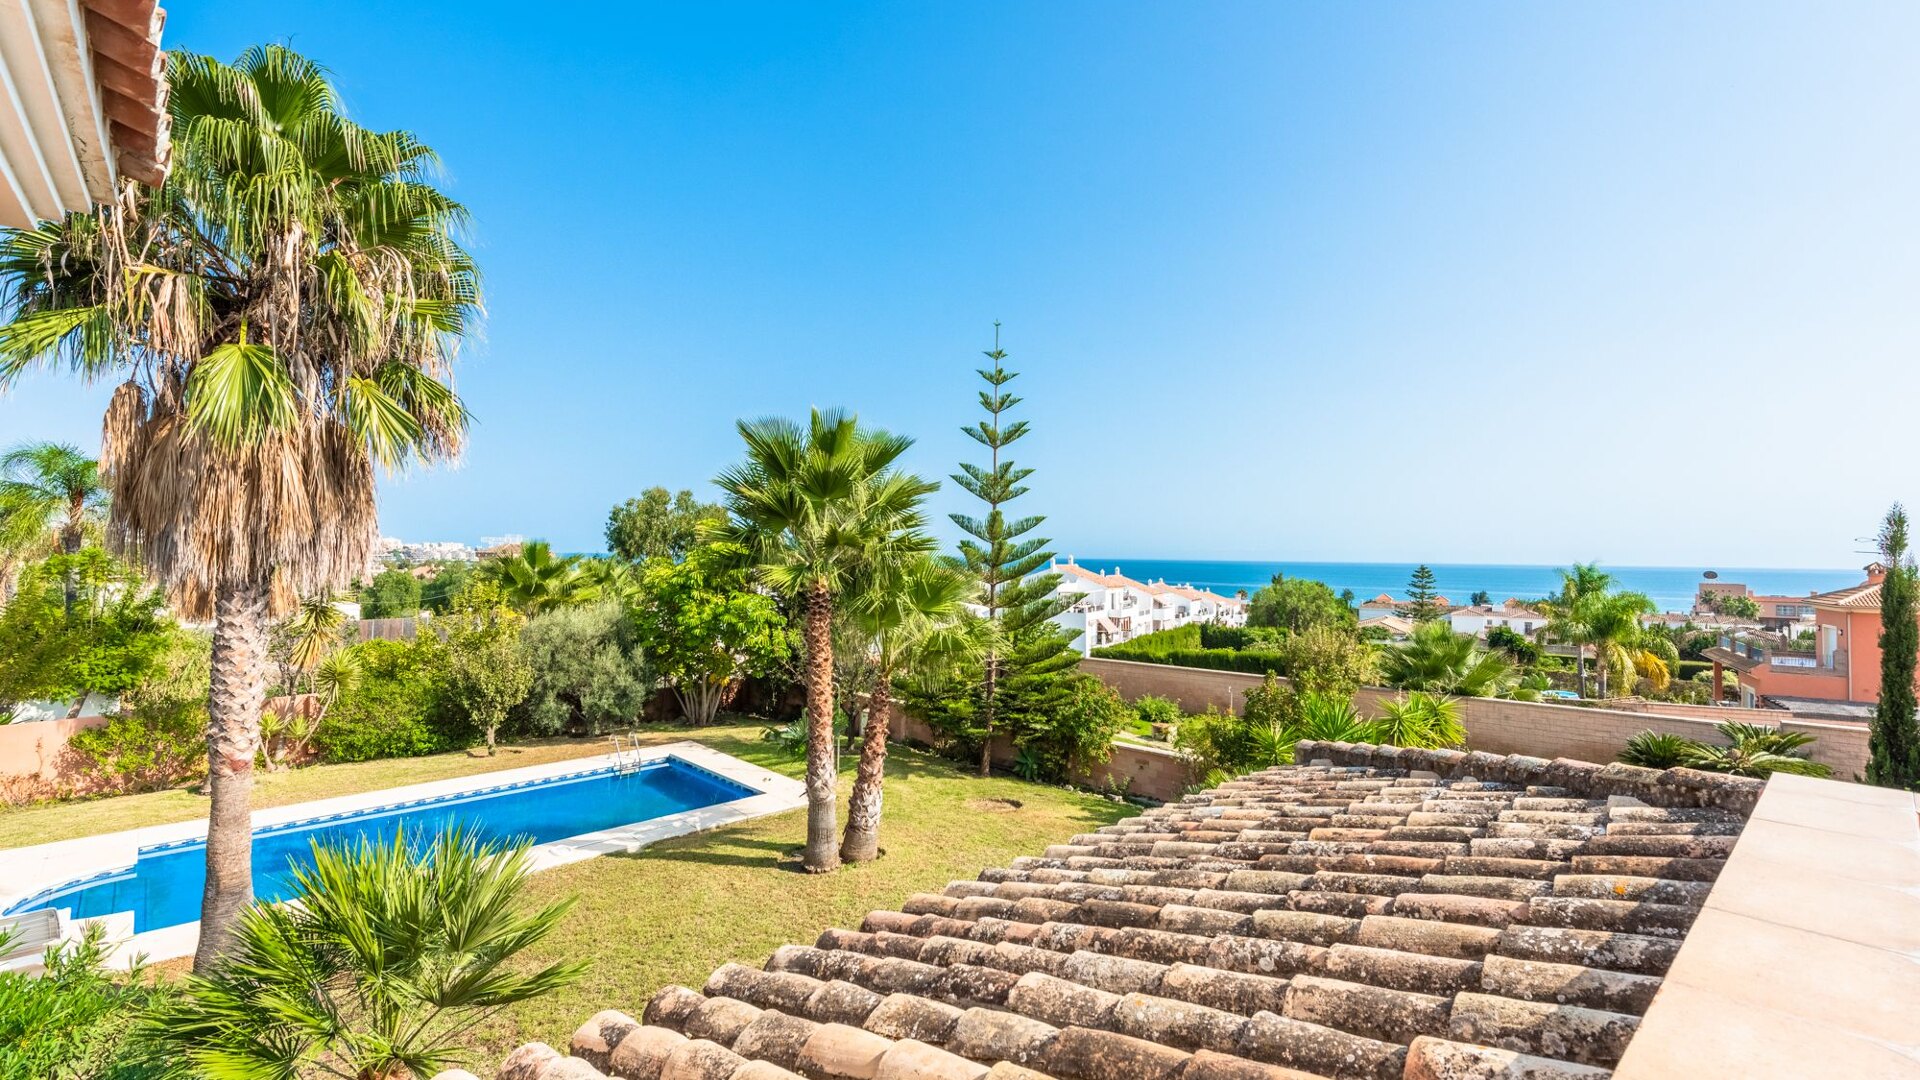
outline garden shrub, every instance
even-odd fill
[[[470,725],[451,715],[444,707],[423,647],[408,642],[373,640],[357,646],[362,671],[356,685],[335,704],[313,740],[317,751],[328,762],[351,762],[420,755],[458,748],[467,744],[475,734]]]
[[[1016,748],[1027,753],[1038,779],[1067,780],[1074,770],[1109,760],[1113,740],[1135,713],[1113,688],[1090,676],[1076,674],[1059,677],[1057,699],[1049,708],[1009,716],[1015,718],[1014,735]]]
[[[157,1004],[175,993],[164,985],[148,981],[139,970],[115,977],[104,966],[110,950],[98,925],[51,956],[44,975],[32,976],[17,972],[0,973],[0,1078],[7,1080],[93,1080],[144,1080],[166,1074],[165,1065],[148,1045],[131,1037],[138,1020]]]
[[[522,637],[534,674],[533,685],[516,713],[513,732],[546,735],[564,732],[589,735],[632,723],[650,698],[652,685],[633,628],[618,604],[604,603],[549,611],[531,619]]]
[[[126,793],[159,790],[205,772],[205,735],[211,664],[211,642],[208,634],[173,628],[149,678],[124,695],[121,713],[103,727],[77,731],[68,743],[69,760],[81,779],[80,786],[90,793]]]
[[[1133,706],[1138,719],[1145,725],[1178,725],[1184,717],[1184,712],[1176,702],[1163,697],[1152,695],[1145,695],[1135,700]]]

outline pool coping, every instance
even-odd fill
[[[635,852],[659,840],[704,831],[805,806],[804,784],[688,739],[625,751],[625,764],[675,758],[757,792],[747,797],[537,845],[530,851],[533,870],[542,871],[607,854]],[[139,849],[205,838],[208,822],[201,818],[0,851],[0,911],[48,889],[134,862]],[[622,763],[622,757],[611,753],[525,767],[505,769],[258,810],[250,815],[253,830],[407,803],[605,770]],[[139,955],[152,962],[190,956],[199,942],[197,922],[127,936],[116,948],[114,962],[123,966]],[[70,923],[71,936],[89,921],[106,921],[110,936],[125,935],[131,924],[121,914]]]

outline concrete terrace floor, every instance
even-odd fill
[[[645,994],[666,983],[699,983],[729,959],[757,967],[781,944],[812,936],[821,926],[854,924],[869,910],[894,908],[912,893],[928,891],[1138,812],[1132,807],[1002,776],[984,780],[943,759],[895,745],[889,758],[882,860],[821,877],[798,872],[798,849],[804,838],[805,811],[795,811],[656,844],[636,855],[609,855],[537,874],[528,891],[532,904],[577,896],[577,905],[554,935],[522,959],[531,967],[559,958],[587,957],[594,966],[580,982],[549,997],[520,1005],[487,1020],[470,1034],[473,1071],[488,1076],[511,1048],[536,1039],[563,1047],[581,1018],[606,1007],[639,1012]],[[490,759],[460,754],[311,768],[260,777],[254,805],[262,807],[605,753],[604,740],[552,740],[513,747]],[[205,814],[205,800],[183,790],[0,812],[0,849],[192,818]],[[799,777],[805,768],[760,740],[762,725],[749,721],[698,728],[659,726],[641,729],[642,740],[651,744],[690,739],[782,774]],[[851,757],[842,760],[841,810],[852,783]]]

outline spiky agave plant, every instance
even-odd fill
[[[293,609],[294,598],[344,586],[366,564],[375,526],[375,468],[456,454],[467,418],[447,379],[455,348],[479,308],[478,274],[458,239],[465,211],[431,183],[434,154],[407,131],[373,131],[351,122],[321,67],[281,46],[250,49],[233,64],[186,53],[171,54],[167,66],[174,164],[161,188],[126,184],[114,204],[31,229],[0,232],[0,275],[11,317],[0,329],[0,389],[39,364],[66,367],[85,378],[120,380],[106,411],[100,468],[110,495],[108,541],[138,556],[185,617],[213,620],[215,641],[209,733],[208,881],[196,969],[212,963],[251,896],[248,803],[266,681],[268,619]]]

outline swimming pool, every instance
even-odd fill
[[[253,880],[256,897],[268,901],[285,900],[291,893],[290,868],[307,864],[313,841],[343,842],[391,837],[399,830],[432,834],[462,826],[483,839],[543,844],[752,798],[761,791],[677,756],[662,756],[628,769],[600,768],[257,827],[253,836]],[[4,908],[3,915],[47,908],[66,909],[75,920],[131,912],[135,934],[196,922],[204,889],[205,839],[195,837],[139,847],[132,863],[39,891]]]

